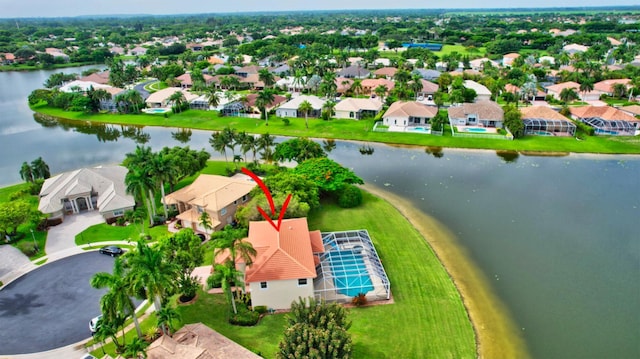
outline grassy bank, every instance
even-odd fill
[[[45,248],[47,232],[37,230],[35,224],[27,221],[18,227],[17,232],[18,240],[10,244],[19,249],[32,260],[42,257],[46,255]],[[32,211],[36,211],[38,206],[38,197],[34,195],[29,194],[30,185],[26,183],[19,184],[0,188],[0,203],[4,203],[16,200],[22,200],[27,202],[31,206]],[[1,238],[0,244],[4,244],[4,238]],[[38,248],[38,251],[32,251],[33,247]]]
[[[263,120],[250,118],[220,117],[217,112],[209,111],[189,110],[182,113],[173,114],[168,117],[144,114],[134,115],[106,114],[85,114],[81,112],[70,112],[44,106],[34,108],[36,112],[60,118],[77,121],[91,121],[104,123],[147,126],[155,126],[198,129],[205,130],[221,130],[227,127],[256,134],[269,133],[273,135],[292,136],[300,136],[387,143],[455,148],[482,149],[541,152],[562,152],[616,154],[640,154],[640,137],[595,136],[579,141],[572,137],[553,137],[531,136],[511,141],[476,138],[453,137],[447,130],[443,136],[435,136],[419,134],[386,132],[372,132],[373,120],[354,121],[350,120],[337,120],[325,121],[318,119],[309,119],[309,129],[305,128],[305,118],[292,118],[287,126],[281,119],[272,117],[267,125]]]

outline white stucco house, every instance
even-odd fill
[[[135,200],[131,195],[127,194],[124,180],[127,172],[127,168],[120,166],[101,166],[92,168],[85,168],[60,174],[45,180],[39,195],[40,199],[38,209],[50,219],[63,219],[65,215],[97,210],[107,222],[111,222],[116,218],[122,216],[128,210],[132,210],[135,205]]]
[[[300,117],[304,115],[297,112],[299,107],[304,101],[308,101],[311,105],[313,109],[309,114],[308,112],[308,117],[320,117],[323,107],[326,101],[316,96],[308,95],[301,95],[303,96],[296,97],[285,103],[281,104],[279,108],[276,111],[276,116],[281,117]]]

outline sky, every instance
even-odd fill
[[[571,7],[627,5],[639,6],[639,0],[561,0],[511,0],[507,1],[489,0],[450,0],[446,1],[384,0],[325,0],[321,1],[291,0],[256,0],[224,1],[180,0],[176,1],[166,0],[0,0],[0,18],[29,17],[61,17],[85,15],[140,14],[166,15],[175,14],[208,13],[262,11],[292,11],[358,9],[408,9],[431,8],[486,8],[551,7]]]

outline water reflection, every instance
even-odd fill
[[[191,139],[192,134],[192,130],[188,128],[180,128],[179,130],[175,132],[171,132],[171,134],[172,138],[180,142],[180,143],[184,144],[188,143]]]
[[[500,151],[496,151],[496,155],[501,158],[506,163],[515,163],[519,157],[519,153],[516,151],[502,151],[498,150]]]
[[[72,130],[76,132],[91,135],[95,135],[100,142],[117,142],[121,137],[131,139],[138,144],[147,144],[151,139],[151,135],[143,130],[144,126],[124,125],[115,125],[88,121],[84,122],[73,121],[42,114],[36,113],[33,116],[35,121],[46,128],[60,128],[66,131]]]

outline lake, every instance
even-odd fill
[[[358,142],[339,141],[329,156],[351,168],[367,182],[403,197],[450,229],[491,283],[494,290],[517,324],[534,358],[640,358],[640,257],[640,243],[636,223],[640,217],[640,156],[616,156],[572,155],[564,157],[539,157],[503,154],[499,156],[493,151],[438,150],[371,144],[373,155],[361,155]],[[0,140],[4,156],[0,157],[0,185],[18,183],[21,163],[42,156],[54,173],[92,165],[119,162],[141,142],[157,150],[164,146],[183,145],[172,134],[179,130],[160,128],[139,128],[104,125],[81,126],[42,120],[36,122],[26,103],[26,96],[45,81],[51,71],[0,73],[0,89]],[[211,150],[208,141],[210,132],[194,130],[188,143],[191,148]],[[78,72],[83,69],[68,69],[64,72]]]

